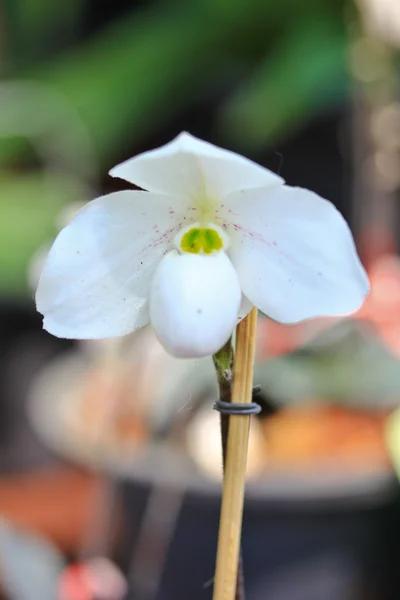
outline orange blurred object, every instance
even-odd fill
[[[314,466],[332,464],[335,469],[342,467],[353,468],[367,472],[380,470],[391,463],[386,448],[384,433],[387,414],[382,412],[367,412],[325,405],[316,399],[315,403],[283,410],[264,422],[266,453],[267,468],[308,468]]]
[[[64,551],[70,553],[76,552],[81,542],[82,535],[87,523],[87,518],[93,507],[93,498],[98,485],[97,478],[85,472],[68,468],[59,468],[34,473],[3,477],[0,481],[0,513],[4,518],[26,530],[47,538]]]

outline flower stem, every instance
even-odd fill
[[[225,452],[223,489],[214,590],[213,600],[232,600],[240,598],[242,586],[242,576],[241,571],[238,567],[242,521],[250,415],[236,415],[225,422],[221,415],[221,431]],[[251,403],[252,398],[253,375],[255,352],[255,340],[257,320],[257,309],[254,308],[251,312],[239,325],[237,331],[234,365],[233,384],[228,379],[228,371],[219,367],[232,364],[232,351],[226,346],[220,351],[221,355],[214,358],[221,390],[221,399],[228,401],[227,395],[233,403]],[[225,436],[228,441],[224,443]]]
[[[231,337],[226,344],[222,347],[220,351],[213,356],[213,359],[217,374],[219,389],[219,395],[220,399],[226,402],[232,402],[232,387],[233,365],[234,355]],[[221,439],[223,462],[223,468],[225,471],[225,465],[226,457],[229,422],[229,415],[220,413],[220,421]]]

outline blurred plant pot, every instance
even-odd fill
[[[270,496],[253,494],[250,486],[246,497],[243,534],[243,550],[247,595],[248,600],[367,600],[387,600],[397,598],[400,581],[398,571],[400,516],[400,506],[397,486],[390,477],[383,477],[371,487],[370,482],[357,492],[352,485],[337,488],[333,497],[310,494],[295,498],[291,493],[277,490]],[[160,588],[156,596],[132,595],[144,600],[148,597],[159,600],[202,599],[211,597],[211,591],[204,588],[213,576],[220,505],[220,495],[216,489],[214,494],[191,490],[185,493],[162,575]],[[125,542],[122,556],[124,569],[128,569],[133,549],[137,541],[151,486],[126,479],[121,486],[125,511]],[[147,548],[150,573],[152,560],[158,550],[156,537],[149,539]],[[142,586],[145,591],[148,584],[145,571]],[[163,515],[157,515],[154,520],[163,519]],[[307,488],[307,480],[302,483]]]
[[[269,471],[268,475],[257,472],[248,484],[245,508],[243,543],[248,600],[393,600],[398,598],[399,583],[396,560],[399,552],[398,535],[400,520],[399,490],[390,465],[377,462],[372,470],[355,462],[349,466],[335,459],[328,464],[322,461],[312,470],[282,468]],[[134,585],[130,597],[142,600],[198,600],[211,597],[211,589],[206,588],[213,576],[221,495],[220,483],[205,473],[191,456],[188,447],[184,450],[179,436],[168,442],[149,442],[126,448],[105,444],[101,452],[93,449],[84,437],[72,437],[65,420],[65,406],[71,407],[71,398],[56,369],[37,390],[34,420],[42,436],[50,447],[81,464],[109,473],[120,487],[124,511],[123,537],[119,559]],[[188,393],[191,407],[195,405],[198,389],[179,384],[184,398],[173,392],[178,408],[169,410],[174,416],[186,413]],[[299,430],[321,432],[322,438],[335,428],[317,421],[306,427],[304,420]],[[66,396],[54,394],[48,384],[52,376]],[[220,451],[211,444],[207,446],[214,454],[211,464],[218,464]],[[382,419],[380,413],[363,411],[373,421]],[[341,430],[347,427],[342,409],[341,419],[336,428]],[[213,414],[217,424],[218,418],[207,401],[206,414]],[[288,440],[293,441],[295,430],[289,428]],[[314,452],[318,457],[318,446],[314,440]],[[202,374],[198,384],[205,388]],[[299,451],[292,447],[292,458]],[[271,429],[266,438],[273,438]],[[298,414],[294,420],[300,423]]]
[[[400,514],[399,489],[389,464],[381,463],[363,470],[355,464],[316,461],[314,468],[304,470],[304,465],[273,469],[254,475],[248,483],[243,527],[243,550],[248,600],[387,600],[397,598],[400,581],[397,566]],[[125,520],[125,538],[122,555],[123,567],[129,571],[133,555],[138,562],[133,571],[133,588],[131,597],[143,600],[202,599],[211,597],[211,591],[203,587],[212,579],[214,566],[220,506],[220,488],[217,482],[203,475],[190,458],[155,446],[140,458],[132,472],[133,479],[125,477],[121,485]],[[345,430],[344,419],[359,423],[361,439],[364,435],[360,422],[381,423],[383,414],[370,412],[361,414],[324,408],[320,410],[319,426],[323,429],[321,435],[327,437],[327,420],[340,421]],[[300,428],[306,430],[306,416],[294,415]],[[146,524],[146,534],[143,539],[143,519],[151,520]],[[178,511],[176,496],[179,492],[181,504]],[[352,446],[355,453],[356,445],[353,439]]]

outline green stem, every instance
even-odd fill
[[[231,337],[226,344],[213,356],[213,360],[216,371],[219,388],[219,396],[222,401],[228,402],[232,402],[232,387],[233,365],[234,354]],[[223,466],[225,466],[226,450],[229,425],[229,419],[228,415],[220,414],[221,439],[223,459]]]

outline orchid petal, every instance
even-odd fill
[[[241,306],[240,304],[239,315],[239,319],[241,320],[247,316],[250,312],[252,310],[253,306],[252,302],[243,294],[242,293]]]
[[[140,187],[156,193],[167,193],[185,198],[200,199],[206,197],[210,199],[220,198],[236,190],[253,188],[261,186],[279,185],[283,183],[283,179],[269,170],[233,152],[219,148],[214,145],[198,139],[184,132],[172,141],[157,149],[143,153],[116,166],[110,172],[111,176],[121,178]]]
[[[331,203],[305,189],[283,186],[279,187],[244,191],[231,195],[226,201],[230,211],[225,214],[225,225],[231,232],[230,256],[237,270],[243,292],[255,306],[272,318],[283,323],[296,323],[313,317],[343,315],[356,311],[361,305],[369,290],[368,280],[357,254],[349,227],[341,215]]]
[[[69,225],[62,230],[54,242],[42,272],[36,296],[37,308],[44,316],[44,328],[58,337],[82,339],[97,339],[122,336],[149,323],[148,298],[150,282],[157,265],[163,255],[167,251],[180,223],[179,215],[169,209],[175,199],[137,191],[123,191],[101,197],[91,202],[79,212]]]
[[[232,334],[236,325],[241,301],[241,292],[237,275],[227,255],[223,252],[210,255],[194,254],[183,254],[173,251],[164,257],[158,266],[153,279],[150,300],[150,313],[151,321],[157,336],[168,352],[177,357],[184,358],[197,358],[214,354],[223,346]]]

